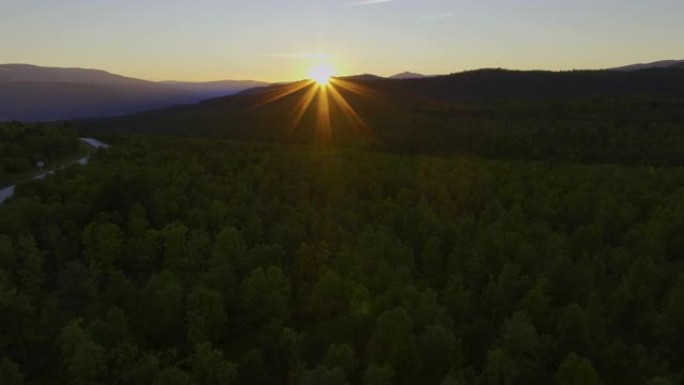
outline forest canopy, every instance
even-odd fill
[[[684,241],[684,169],[677,167],[635,167],[486,159],[475,156],[409,156],[352,148],[325,148],[182,138],[122,137],[110,149],[97,153],[88,167],[73,167],[48,178],[19,185],[15,199],[0,208],[0,381],[4,384],[539,384],[681,384],[684,364]]]

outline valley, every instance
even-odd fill
[[[583,384],[677,384],[684,358],[681,310],[684,296],[681,231],[684,177],[684,71],[654,69],[636,72],[533,73],[492,70],[418,79],[331,79],[328,86],[305,81],[260,88],[195,104],[118,117],[75,121],[63,134],[109,150],[94,152],[84,167],[70,167],[17,185],[12,198],[0,207],[0,286],[4,293],[0,348],[9,356],[0,369],[35,382],[64,375],[67,381],[99,381],[107,383],[204,383],[209,372],[218,383],[255,384],[318,383],[351,384],[499,384],[502,377],[513,384],[568,384],[580,377]]]
[[[20,178],[26,180],[24,179],[31,178],[29,179],[39,180],[43,179],[49,175],[51,175],[60,170],[75,164],[86,165],[88,164],[90,156],[86,156],[76,159],[62,161],[48,167],[48,171],[42,170],[38,173],[34,173],[29,177],[24,176]],[[13,197],[16,188],[15,184],[0,189],[0,204]],[[81,141],[96,150],[101,149],[108,148],[108,145],[98,140],[91,138],[80,138]],[[15,180],[15,182],[20,182],[23,180]]]

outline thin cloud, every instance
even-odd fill
[[[363,6],[379,4],[383,3],[387,3],[395,1],[396,0],[360,0],[349,3],[350,6]]]
[[[297,59],[306,60],[313,59],[322,60],[326,60],[330,58],[330,55],[326,53],[312,52],[301,52],[297,53],[267,53],[266,56],[277,58],[290,59]]]
[[[451,12],[447,12],[447,13],[434,14],[421,16],[419,19],[422,20],[436,20],[450,18],[455,17],[455,14]]]

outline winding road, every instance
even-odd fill
[[[87,156],[76,160],[55,170],[49,171],[38,175],[32,178],[35,179],[44,179],[48,175],[53,173],[58,170],[69,166],[77,163],[81,165],[87,165],[89,161],[90,156]],[[10,198],[14,195],[16,184],[0,190],[0,204],[3,204],[6,200]],[[91,138],[80,138],[80,140],[96,149],[107,148],[111,146],[98,140]]]

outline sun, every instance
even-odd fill
[[[335,71],[333,67],[329,65],[318,65],[313,68],[309,74],[309,77],[319,85],[323,86],[327,86],[330,82],[331,78],[335,75]]]

